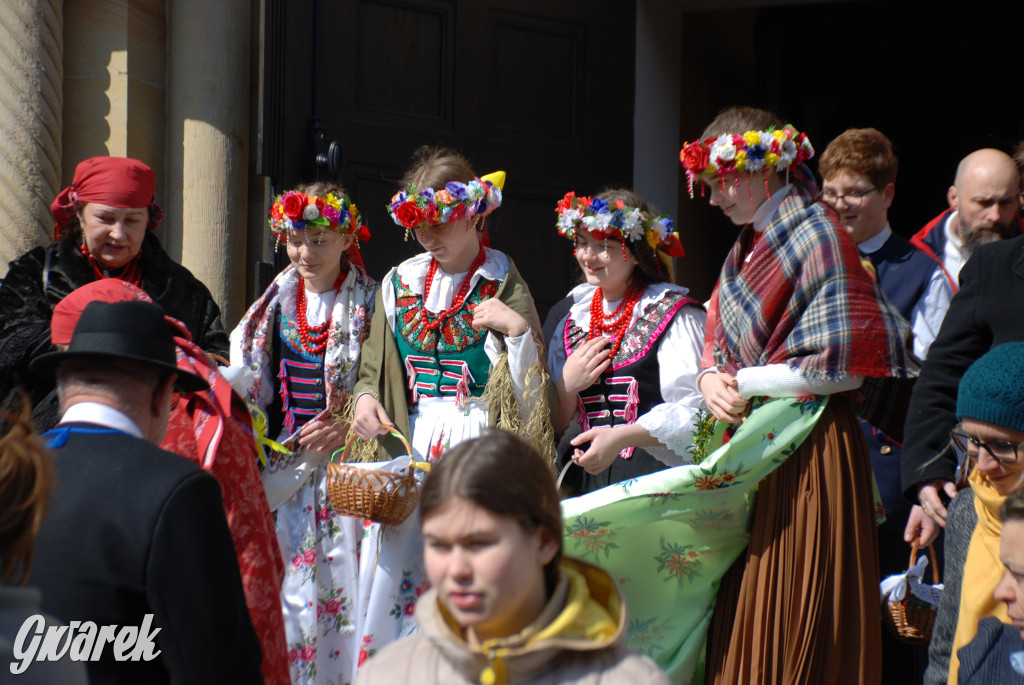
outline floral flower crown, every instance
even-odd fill
[[[560,235],[574,240],[580,228],[599,240],[613,237],[637,247],[643,241],[651,248],[662,252],[671,257],[683,257],[684,252],[677,233],[672,230],[674,222],[666,215],[652,216],[640,209],[626,205],[621,201],[610,203],[602,199],[595,199],[588,196],[576,196],[575,191],[570,191],[558,203],[555,210],[558,217],[556,226]]]
[[[289,191],[277,197],[269,212],[269,224],[279,241],[286,242],[288,230],[303,230],[309,227],[317,226],[342,234],[353,233],[361,241],[369,240],[369,230],[361,221],[359,210],[347,195],[337,196],[332,192],[322,196],[311,196],[295,191]]]
[[[689,195],[693,199],[693,189],[695,182],[704,181],[716,174],[723,175],[730,172],[767,172],[772,169],[787,175],[799,165],[813,157],[814,150],[807,136],[788,123],[782,130],[771,127],[763,131],[750,130],[743,134],[726,134],[685,144],[680,153],[680,160],[687,173]]]
[[[435,226],[473,216],[485,216],[501,205],[504,172],[496,172],[482,178],[476,178],[467,183],[449,182],[441,189],[427,188],[417,193],[413,184],[395,194],[388,206],[388,212],[396,224],[409,230],[426,225]],[[501,180],[490,179],[500,174]]]

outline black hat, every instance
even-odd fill
[[[54,376],[57,364],[72,359],[89,358],[132,361],[164,369],[178,374],[176,386],[184,392],[194,392],[209,389],[207,382],[199,376],[179,369],[176,362],[176,346],[162,310],[157,304],[140,301],[108,302],[92,301],[83,310],[66,351],[56,351],[41,355],[32,360],[30,368],[41,375]]]

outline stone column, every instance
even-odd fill
[[[37,244],[47,244],[52,238],[53,221],[49,212],[49,204],[60,190],[62,110],[62,66],[63,0],[4,0],[0,5],[0,45],[4,46],[0,67],[0,275],[6,273],[8,262]]]
[[[241,317],[245,307],[245,260],[248,178],[248,139],[250,88],[250,0],[168,0],[169,65],[168,172],[168,251],[208,286],[222,310],[225,327],[229,328]]]

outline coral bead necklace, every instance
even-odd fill
[[[621,344],[626,331],[631,321],[633,312],[643,293],[644,288],[632,283],[627,289],[618,307],[612,313],[605,315],[603,305],[604,298],[602,288],[597,287],[592,297],[590,309],[590,329],[588,340],[603,335],[611,338],[613,342],[610,352],[609,359],[614,359]]]
[[[466,299],[474,275],[486,259],[485,248],[481,245],[479,252],[469,268],[449,308],[437,314],[433,320],[427,320],[426,315],[425,303],[439,265],[436,258],[432,258],[427,273],[423,293],[424,305],[423,309],[424,319],[424,327],[428,330],[436,330],[442,322],[460,310]]]
[[[108,276],[101,271],[97,262],[84,242],[80,247],[80,252],[89,262],[95,276],[98,281],[106,278],[117,278],[141,288],[141,272],[140,261],[142,252],[141,250],[123,267],[119,275],[112,275]]]
[[[317,327],[309,325],[306,314],[306,299],[304,278],[300,277],[296,297],[297,326],[301,345],[308,353],[317,355],[323,352],[327,345],[327,341],[333,314],[329,314],[325,322]],[[345,279],[346,273],[340,272],[332,288],[337,292]]]

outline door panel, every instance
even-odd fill
[[[369,273],[380,279],[389,267],[420,250],[413,241],[403,242],[403,230],[391,222],[385,208],[413,151],[422,144],[453,146],[467,156],[481,175],[502,168],[508,174],[503,207],[491,217],[491,244],[510,254],[531,287],[542,313],[569,290],[577,278],[570,244],[554,232],[554,205],[565,192],[594,193],[609,184],[630,182],[632,166],[635,4],[616,0],[366,0],[337,1],[290,0],[288,16],[294,20],[285,31],[286,74],[320,73],[316,97],[288,104],[280,125],[290,130],[279,138],[292,141],[310,140],[310,120],[321,116],[328,140],[338,140],[342,150],[341,181],[365,215],[373,237],[363,251]],[[312,144],[285,149],[277,190],[314,176]],[[319,35],[315,65],[308,44],[312,35]]]

